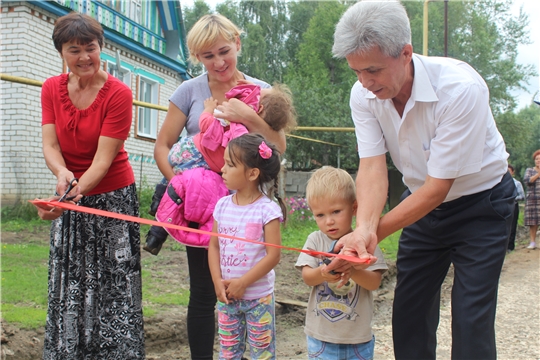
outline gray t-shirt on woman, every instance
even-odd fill
[[[208,83],[208,77],[207,73],[203,73],[203,74],[195,78],[185,81],[174,91],[169,100],[175,105],[187,116],[186,123],[187,136],[193,136],[200,132],[199,125],[199,118],[204,109],[204,101],[212,96]],[[262,88],[270,88],[271,86],[267,83],[247,75],[243,74],[246,80],[250,81]]]

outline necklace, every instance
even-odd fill
[[[261,193],[259,193],[259,195],[248,203],[243,206],[252,204],[256,201],[261,198],[263,194]],[[237,205],[242,206],[239,202],[238,197],[238,195],[239,194],[235,193],[233,198],[233,202]]]

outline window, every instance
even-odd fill
[[[135,22],[135,23],[140,24],[141,18],[141,0],[132,0],[128,2],[129,8],[128,17]]]
[[[127,68],[121,67],[120,71],[118,71],[118,68],[116,64],[110,61],[107,61],[107,69],[108,73],[112,75],[118,79],[123,82],[130,88],[131,88],[131,73]]]
[[[158,110],[139,106],[138,109],[138,114],[137,135],[154,139],[157,137],[157,132]],[[154,104],[158,103],[159,84],[156,82],[144,77],[140,76],[139,75],[138,100]]]

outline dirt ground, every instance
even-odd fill
[[[498,358],[503,360],[518,359],[540,359],[540,250],[528,250],[526,229],[520,228],[515,251],[507,255],[500,282],[496,330],[497,336]],[[302,282],[299,271],[294,269],[297,253],[285,252],[276,270],[276,323],[278,336],[277,341],[277,359],[307,359],[303,326],[306,308],[301,304],[307,301],[309,288]],[[145,317],[147,360],[170,360],[189,359],[186,330],[186,307],[170,306],[158,309],[158,314],[149,318]],[[395,280],[395,264],[390,262],[381,287],[374,295],[375,303],[375,313],[373,328],[376,338],[375,359],[393,359],[391,331],[391,310]],[[42,329],[31,331],[19,329],[16,325],[2,322],[1,347],[1,359],[40,359],[44,334]],[[158,256],[153,258],[146,267],[157,277],[167,276],[165,292],[175,287],[188,287],[188,275],[185,251],[171,251],[172,241],[168,240]],[[450,292],[452,280],[452,270],[443,284],[437,354],[438,359],[449,359],[451,343],[450,328]],[[15,243],[48,242],[48,234],[27,232],[14,233],[2,232],[2,243]],[[143,258],[153,257],[144,251]],[[218,354],[217,342],[215,346],[215,359]]]

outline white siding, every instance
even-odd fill
[[[41,148],[41,113],[40,98],[41,88],[2,80],[0,84],[0,110],[1,132],[0,142],[1,154],[1,196],[2,206],[20,201],[53,195],[56,183],[55,178],[45,164]],[[62,73],[62,61],[54,47],[51,36],[56,16],[28,2],[3,2],[1,6],[0,21],[0,73],[41,81]],[[122,59],[137,68],[143,69],[165,80],[164,84],[160,85],[159,105],[168,106],[168,98],[181,82],[179,74],[136,54],[131,53],[125,48],[107,40],[103,52],[114,57],[117,49],[121,49]],[[154,186],[162,177],[153,161],[147,162],[131,161],[138,186]],[[153,158],[154,141],[135,138],[135,106],[131,135],[124,145],[129,154],[144,154],[146,158]],[[131,74],[132,78],[132,90],[135,97],[136,91],[135,74]],[[165,112],[159,111],[158,129],[165,116]]]

